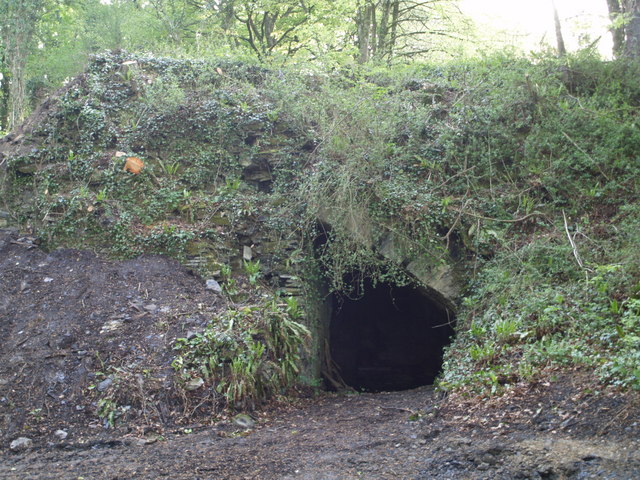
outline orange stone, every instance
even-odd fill
[[[125,163],[124,170],[136,175],[140,173],[144,165],[143,161],[137,157],[127,157]]]

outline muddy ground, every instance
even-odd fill
[[[290,400],[279,399],[252,414],[255,424],[240,426],[222,411],[212,415],[211,404],[181,397],[174,388],[171,361],[173,340],[201,327],[216,312],[228,306],[225,298],[205,289],[204,281],[173,261],[155,256],[120,262],[106,261],[89,252],[63,250],[47,253],[40,250],[35,239],[0,230],[0,478],[5,479],[353,479],[526,479],[640,479],[640,400],[637,393],[623,393],[593,384],[587,372],[548,371],[548,378],[531,385],[518,385],[501,397],[491,399],[444,397],[428,386],[409,391],[373,394],[331,393],[302,389]],[[99,399],[116,390],[111,396],[121,407],[115,429],[99,416]],[[20,436],[32,440],[25,449],[11,450],[10,444]]]

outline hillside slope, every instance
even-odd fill
[[[368,282],[421,287],[439,309],[457,317],[457,334],[444,359],[441,389],[490,396],[518,385],[546,380],[559,371],[584,370],[600,384],[632,390],[640,386],[640,278],[638,185],[640,141],[637,121],[640,98],[637,63],[606,63],[587,57],[531,62],[506,56],[449,65],[416,65],[397,70],[348,70],[338,73],[273,71],[227,60],[211,63],[136,56],[120,52],[96,57],[87,71],[46,102],[23,127],[1,141],[3,223],[17,226],[39,239],[44,248],[75,247],[126,259],[148,252],[171,255],[206,278],[217,279],[230,300],[240,304],[248,298],[235,277],[242,277],[249,289],[295,295],[306,308],[306,324],[312,336],[310,375],[338,380],[327,368],[323,342],[328,327],[320,312],[329,293],[358,298]]]

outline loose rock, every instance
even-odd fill
[[[253,428],[254,425],[255,427],[255,420],[252,419],[249,415],[245,414],[239,414],[234,417],[233,421],[235,425],[248,429]]]
[[[19,437],[11,442],[10,447],[11,451],[16,452],[24,451],[29,449],[32,447],[33,443],[31,439],[26,437]]]
[[[210,279],[206,280],[206,289],[212,291],[216,293],[220,293],[222,292],[222,288],[219,284],[215,279]]]
[[[108,389],[113,383],[113,379],[109,377],[109,378],[106,379],[102,381],[98,384],[98,391],[102,392]]]
[[[203,379],[199,377],[196,377],[191,379],[185,384],[185,388],[190,391],[196,390],[201,387],[204,383]]]

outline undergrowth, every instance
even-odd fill
[[[308,341],[310,333],[301,322],[302,313],[294,297],[266,299],[259,304],[230,309],[212,319],[203,331],[187,338],[177,338],[175,347],[176,355],[171,365],[179,375],[183,388],[187,391],[202,389],[219,398],[223,404],[231,408],[251,410],[269,398],[294,385],[299,375],[300,354]]]
[[[637,206],[622,209],[625,220],[620,226],[616,236],[606,241],[596,241],[584,232],[574,252],[566,238],[541,238],[511,251],[505,250],[499,254],[482,269],[464,303],[459,317],[463,322],[455,342],[445,355],[444,373],[438,385],[443,389],[485,394],[501,393],[508,386],[542,379],[545,369],[557,367],[586,369],[602,382],[623,388],[640,390],[640,254],[629,246],[640,243]]]

